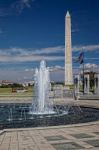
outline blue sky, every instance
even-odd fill
[[[33,74],[34,68],[39,66],[40,60],[45,59],[47,62],[47,64],[51,69],[53,73],[51,73],[52,79],[60,80],[64,78],[63,70],[64,66],[64,39],[65,33],[64,31],[65,15],[68,9],[70,13],[72,21],[72,39],[73,59],[74,62],[75,57],[78,57],[79,53],[84,49],[85,53],[85,62],[89,68],[93,66],[99,68],[99,10],[98,8],[99,4],[99,0],[40,0],[1,0],[0,3],[0,79],[4,79],[15,80],[19,81],[33,78]],[[73,68],[79,67],[79,64],[73,63]]]

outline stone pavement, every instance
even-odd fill
[[[5,129],[0,131],[0,150],[99,150],[99,121],[97,121],[95,122],[83,124],[74,125],[60,126],[53,127],[39,128],[31,128],[13,129]],[[88,105],[92,106],[97,107],[99,108],[99,101],[87,101],[83,100],[85,101],[77,101],[75,102],[81,105]]]
[[[99,150],[99,122],[95,122],[95,123],[84,124],[67,126],[63,126],[46,128],[38,128],[32,129],[34,128],[17,129],[13,129],[5,130],[0,134],[0,150]]]

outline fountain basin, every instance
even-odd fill
[[[45,114],[39,113],[33,113],[35,114],[30,113],[30,109],[31,105],[30,103],[26,104],[22,103],[23,104],[0,104],[0,127],[1,129],[6,128],[11,128],[36,127],[54,126],[63,125],[71,124],[75,124],[89,122],[95,121],[99,120],[99,109],[90,107],[87,107],[81,106],[79,110],[78,106],[72,106],[67,109],[69,107],[65,105],[54,105],[53,108],[54,113],[43,113]]]

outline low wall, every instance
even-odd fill
[[[19,97],[14,97],[10,96],[12,97],[8,96],[9,97],[6,96],[4,97],[0,97],[0,103],[32,103],[32,99],[34,98],[30,97],[21,97],[23,96]]]

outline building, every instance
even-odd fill
[[[83,72],[85,73],[83,74],[82,72],[76,75],[75,76],[74,80],[75,86],[75,93],[83,92],[85,94],[89,94],[93,93],[98,95],[99,93],[99,73],[95,71],[87,70]],[[84,90],[83,88],[84,85]]]

